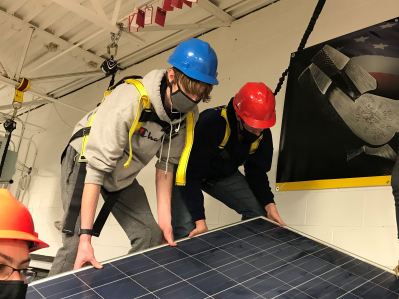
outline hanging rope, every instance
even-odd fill
[[[319,0],[316,6],[312,16],[303,36],[296,52],[298,53],[302,51],[303,50],[310,35],[314,28],[314,26],[323,8],[326,1],[327,0]],[[274,92],[274,95],[277,95],[281,88],[290,69],[290,64],[287,69],[283,72],[281,76]]]

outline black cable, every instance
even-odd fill
[[[326,1],[327,0],[319,0],[316,6],[312,16],[303,36],[296,52],[301,52],[304,48],[309,37],[314,28],[314,26],[323,8]],[[281,76],[274,92],[274,95],[277,95],[281,88],[290,69],[290,64],[287,69],[283,72]]]

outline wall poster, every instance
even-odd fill
[[[396,18],[313,46],[292,55],[288,78],[281,133],[276,183],[277,191],[294,190],[389,185],[392,168],[398,152],[399,138],[399,22]]]

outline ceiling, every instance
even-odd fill
[[[23,109],[28,109],[48,101],[52,102],[71,91],[105,76],[100,70],[101,63],[108,57],[107,46],[111,41],[111,32],[118,32],[118,23],[122,23],[124,28],[118,43],[117,59],[122,69],[131,66],[174,46],[185,39],[219,27],[229,26],[237,19],[260,8],[267,6],[277,0],[199,0],[190,7],[184,4],[182,8],[167,12],[165,26],[150,24],[138,30],[133,25],[129,33],[128,18],[138,8],[146,6],[153,9],[154,14],[158,6],[162,6],[164,0],[18,0],[0,0],[0,23],[3,33],[0,38],[0,111],[12,108],[4,105],[12,103],[14,87],[21,78],[25,77],[31,80],[31,91]]]

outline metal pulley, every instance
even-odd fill
[[[111,58],[106,59],[101,65],[101,69],[106,75],[110,75],[115,74],[118,70],[119,68],[116,60],[111,56]]]

